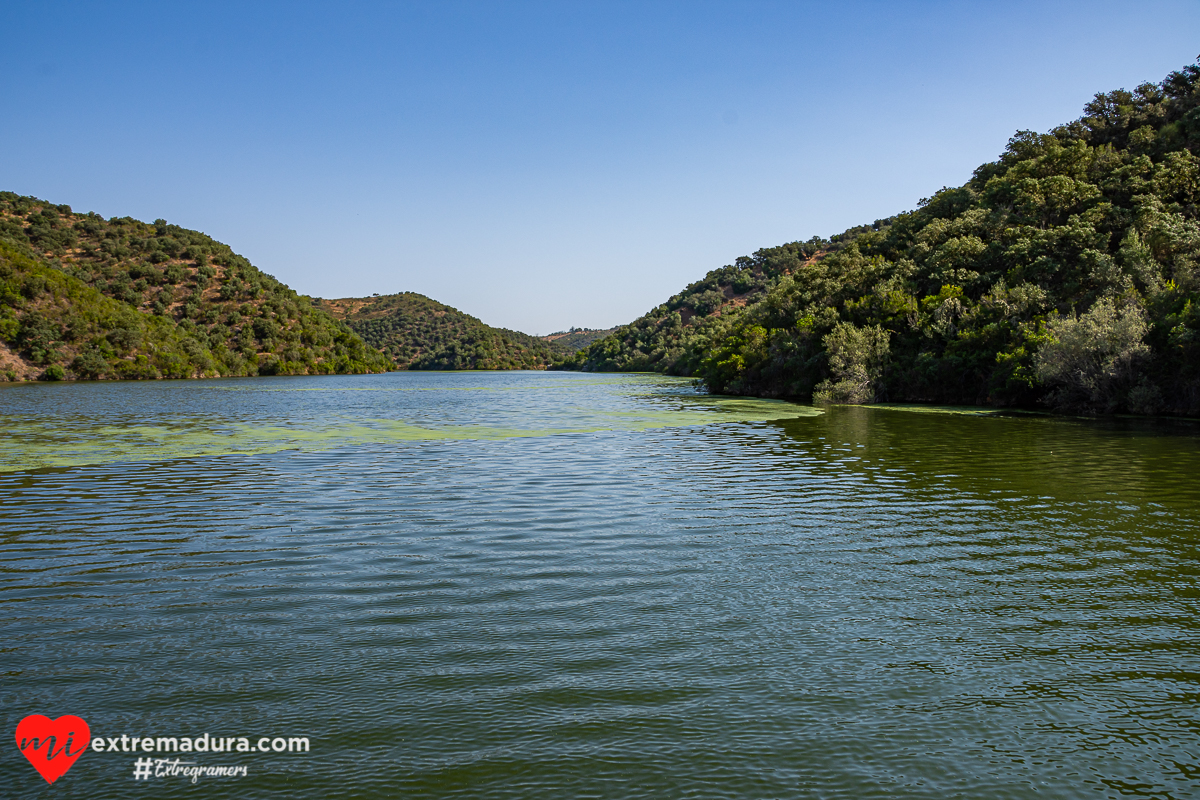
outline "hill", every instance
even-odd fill
[[[815,240],[758,251],[752,256],[739,257],[735,264],[711,271],[701,280],[691,284],[678,294],[628,325],[616,328],[612,334],[587,346],[563,366],[594,371],[656,371],[680,375],[691,375],[698,369],[711,343],[720,339],[735,318],[748,307],[761,301],[776,280],[802,264],[811,263],[829,243]]]
[[[372,347],[382,351],[395,368],[419,370],[488,369],[543,369],[561,361],[571,351],[567,347],[519,332],[491,327],[474,317],[419,294],[407,292],[390,295],[316,301],[318,308],[343,321]]]
[[[563,348],[567,351],[573,353],[616,332],[618,328],[601,329],[573,328],[567,331],[559,331],[539,338],[552,343]]]
[[[1193,64],[1156,83],[1096,95],[1079,119],[1042,134],[1020,130],[998,160],[980,166],[963,186],[942,189],[910,211],[832,237],[765,249],[714,272],[646,315],[576,355],[566,366],[591,370],[648,369],[700,377],[714,393],[810,397],[820,402],[902,401],[1051,407],[1072,412],[1200,413],[1200,66]]]
[[[390,364],[343,324],[224,245],[203,234],[158,220],[151,225],[126,217],[107,220],[94,213],[75,213],[70,207],[2,191],[0,195],[0,379],[129,378],[133,379],[286,374],[358,373],[388,370]]]

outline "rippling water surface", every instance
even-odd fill
[[[0,667],[5,731],[29,713],[81,715],[97,736],[309,736],[311,753],[197,754],[194,762],[247,765],[246,778],[133,778],[135,754],[87,752],[50,790],[11,744],[0,765],[5,796],[107,797],[584,798],[1183,798],[1200,796],[1200,552],[1200,431],[1194,424],[834,408],[704,397],[684,382],[660,377],[528,373],[402,373],[379,376],[0,387]]]

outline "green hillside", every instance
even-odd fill
[[[75,213],[68,207],[3,191],[0,195],[0,377],[10,380],[79,378],[86,379],[136,379],[244,375],[357,373],[388,370],[389,363],[341,323],[209,236],[158,220],[152,225],[125,217],[106,220],[95,213]]]
[[[904,401],[1054,407],[1066,411],[1200,414],[1200,67],[1193,65],[1171,74],[1161,83],[1096,95],[1081,118],[1044,134],[1019,131],[997,161],[981,165],[964,186],[942,189],[913,210],[834,237],[767,249],[714,272],[676,297],[578,355],[569,365],[591,370],[648,369],[700,377],[714,393],[812,397],[821,402]]]
[[[567,331],[559,331],[539,338],[552,343],[567,352],[574,353],[616,332],[617,328],[602,329],[572,328]]]
[[[564,364],[565,368],[580,368],[592,371],[656,371],[680,375],[692,375],[699,368],[712,342],[720,340],[733,322],[750,306],[764,299],[767,291],[779,278],[803,264],[812,262],[828,243],[815,241],[785,245],[738,258],[736,263],[713,271],[640,318],[590,345]]]
[[[416,370],[493,369],[543,369],[562,360],[571,351],[566,347],[519,332],[491,327],[474,317],[419,294],[407,292],[392,295],[317,301],[317,307],[342,320],[371,346],[383,352],[395,368]]]

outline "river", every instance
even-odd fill
[[[1093,420],[948,409],[828,408],[705,396],[685,381],[655,375],[463,373],[0,386],[0,669],[6,737],[27,714],[82,716],[94,737],[305,737],[310,752],[153,753],[154,758],[246,767],[246,776],[134,776],[140,752],[86,751],[51,790],[12,744],[0,764],[6,795],[72,797],[621,798],[1182,798],[1200,796],[1200,424],[1183,421]]]

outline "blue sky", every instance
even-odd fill
[[[994,159],[1017,129],[1043,130],[1077,117],[1093,93],[1160,79],[1200,55],[1200,2],[971,3],[577,2],[253,3],[6,3],[0,9],[3,122],[0,129],[0,188],[111,216],[159,218],[207,232],[301,292],[328,298],[415,290],[495,324],[540,334],[573,326],[604,327],[629,321],[708,272],[756,249],[841,230],[907,209],[944,185],[962,184],[978,164]]]

